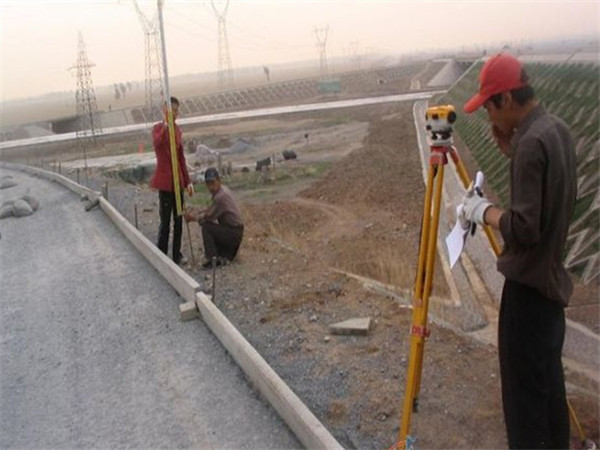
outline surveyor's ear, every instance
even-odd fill
[[[501,106],[502,108],[506,108],[510,107],[513,103],[512,93],[509,91],[502,93],[501,102]]]

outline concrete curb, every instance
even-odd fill
[[[296,395],[212,302],[205,294],[199,292],[196,296],[196,304],[204,321],[215,335],[262,394],[275,409],[305,447],[311,449],[339,449],[343,448]]]
[[[63,176],[37,168],[16,164],[0,162],[0,166],[41,176],[47,179],[58,182],[70,190],[78,194],[93,194],[99,196],[100,206],[106,215],[145,258],[178,292],[187,302],[195,302],[204,321],[211,331],[219,340],[248,377],[269,403],[274,408],[304,446],[310,449],[339,449],[343,448],[325,427],[243,336],[203,292],[198,292],[200,287],[197,282],[165,255],[138,230],[131,224],[104,198],[98,193],[76,183]]]
[[[100,196],[100,193],[79,184],[62,175],[42,169],[30,166],[0,161],[0,167],[4,167],[8,169],[18,170],[24,172],[34,175],[43,177],[47,179],[58,183],[79,195],[87,195]]]
[[[200,285],[190,276],[163,253],[126,219],[104,198],[100,197],[100,207],[107,216],[120,230],[125,236],[148,261],[169,283],[186,301],[194,301],[196,293],[200,288]]]

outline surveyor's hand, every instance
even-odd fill
[[[464,207],[461,203],[457,211],[457,221],[459,221],[463,230],[467,230],[472,229],[472,225],[465,216]]]
[[[187,223],[194,221],[194,219],[191,213],[189,212],[185,212],[184,214],[184,218]]]
[[[501,130],[497,125],[492,125],[492,134],[496,143],[500,149],[503,154],[508,157],[511,157],[512,152],[511,141],[514,133],[506,133]]]
[[[192,209],[186,209],[185,214],[184,212],[184,217],[187,223],[198,220],[198,218],[195,211]]]
[[[492,206],[492,203],[484,197],[477,194],[470,194],[467,192],[463,199],[463,210],[464,218],[469,222],[476,224],[485,225],[484,217],[487,209]]]
[[[194,193],[194,187],[192,183],[190,183],[187,187],[186,189],[188,194],[188,196],[192,197]]]

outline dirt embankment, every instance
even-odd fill
[[[383,107],[369,114],[370,130],[364,146],[336,164],[318,181],[301,193],[303,197],[327,204],[342,207],[356,219],[354,225],[363,223],[362,230],[354,226],[354,233],[345,233],[343,220],[331,237],[330,244],[331,254],[328,259],[329,265],[407,289],[412,288],[416,265],[424,192],[417,144],[414,128],[404,125],[411,118],[410,105]],[[435,291],[440,296],[449,295],[439,264],[436,268]]]

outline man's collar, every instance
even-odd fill
[[[533,123],[536,120],[542,115],[546,114],[546,110],[540,103],[531,110],[522,120],[516,129],[514,134],[511,140],[511,146],[514,153],[518,145],[519,141]]]
[[[215,192],[212,196],[213,200],[222,190],[223,188],[222,184],[217,191],[218,192]]]

